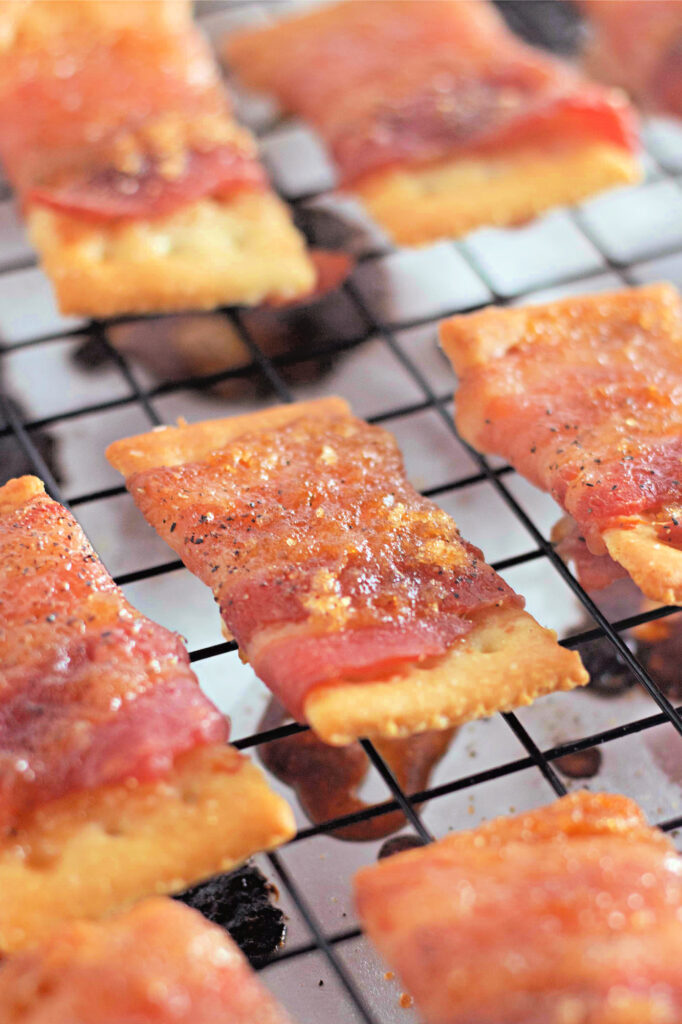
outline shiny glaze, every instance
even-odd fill
[[[44,495],[37,495],[16,511],[0,516],[0,832],[12,828],[21,815],[44,802],[72,792],[131,779],[147,780],[159,777],[170,768],[175,756],[200,744],[227,739],[227,725],[223,717],[201,693],[180,638],[141,615],[129,605],[93,551],[76,520],[64,508]]]
[[[210,921],[225,928],[252,965],[258,966],[266,962],[284,945],[287,933],[286,916],[276,904],[278,893],[275,887],[253,862],[248,862],[233,872],[216,876],[189,889],[174,898],[199,911]]]
[[[344,747],[333,747],[320,741],[312,732],[302,732],[267,742],[259,747],[259,758],[273,775],[293,788],[304,811],[312,823],[321,824],[335,818],[364,811],[369,805],[357,794],[371,767],[367,755],[358,742]],[[390,739],[378,738],[372,741],[404,792],[411,794],[427,789],[434,768],[447,752],[457,731],[450,729],[424,733],[406,738]],[[389,836],[406,825],[404,812],[396,810],[331,830],[327,833],[346,841],[369,841]],[[259,729],[271,729],[281,724],[287,715],[274,701],[259,724]]]
[[[521,143],[564,144],[568,137],[595,139],[632,149],[634,134],[633,118],[624,103],[602,88],[585,83],[565,65],[529,47],[512,35],[490,4],[461,0],[455,4],[428,0],[385,0],[381,4],[354,0],[263,30],[238,33],[227,44],[228,57],[247,84],[274,92],[286,108],[312,121],[327,141],[346,182],[397,164],[428,163],[454,153],[501,149]]]
[[[522,602],[483,560],[480,551],[462,540],[452,519],[408,484],[396,442],[387,432],[349,416],[303,417],[281,428],[244,435],[199,463],[147,470],[130,478],[128,487],[145,516],[196,575],[211,586],[227,626],[256,671],[294,716],[301,717],[304,695],[317,683],[342,678],[362,678],[404,662],[441,654],[473,627],[467,613],[482,607]]]
[[[251,136],[235,127],[211,52],[188,18],[184,27],[154,25],[153,11],[149,25],[139,21],[107,27],[69,22],[37,38],[21,32],[0,65],[0,151],[7,173],[24,200],[48,205],[92,219],[142,218],[167,214],[187,202],[205,196],[228,195],[240,188],[263,188],[266,177],[258,164]]]
[[[228,935],[219,927],[209,924],[199,913],[170,900],[158,898],[144,901],[126,914],[100,923],[78,922],[61,929],[45,946],[13,956],[0,970],[0,1016],[4,1024],[157,1024],[291,1024],[289,1018],[262,986]]]
[[[358,873],[356,887],[358,907],[367,932],[391,965],[395,966],[427,1024],[618,1024],[677,1024],[682,1014],[682,977],[678,968],[682,946],[682,862],[665,836],[648,826],[635,804],[623,797],[580,792],[541,809],[510,819],[499,819],[472,832],[453,834],[422,850],[400,854]]]
[[[626,527],[640,514],[655,512],[667,523],[682,494],[682,302],[673,290],[663,288],[568,300],[529,310],[522,338],[503,355],[466,372],[457,396],[457,420],[463,433],[478,449],[505,457],[536,486],[548,491],[576,521],[592,554],[606,553],[599,533],[612,526]]]

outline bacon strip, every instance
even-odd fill
[[[529,143],[546,146],[596,139],[632,152],[635,147],[635,125],[631,111],[616,95],[587,83],[568,67],[521,42],[509,32],[491,4],[469,0],[392,0],[381,2],[351,0],[267,27],[234,33],[226,42],[227,59],[248,86],[274,93],[286,109],[307,118],[324,137],[346,184],[398,165],[424,165],[457,154],[508,152]]]
[[[355,883],[357,906],[366,931],[412,994],[426,1024],[676,1024],[682,1016],[682,980],[678,966],[682,948],[682,861],[665,835],[649,827],[638,807],[625,797],[579,792],[541,809],[512,818],[500,818],[471,832],[450,835],[429,847],[392,857],[358,872]]]
[[[199,913],[169,899],[156,898],[144,901],[130,911],[100,924],[79,922],[62,927],[46,944],[34,950],[15,955],[0,968],[0,1016],[5,1024],[43,1024],[60,1021],[70,1024],[291,1024],[290,1019],[263,987],[226,931],[206,921]]]
[[[642,105],[651,110],[682,116],[682,2],[678,0],[629,0],[626,10],[608,0],[579,0],[579,5],[589,21],[590,32],[585,49],[585,64],[591,75],[603,81],[623,87]]]
[[[315,686],[339,680],[373,680],[394,668],[445,653],[473,628],[472,615],[487,609],[524,604],[484,561],[480,551],[461,539],[455,523],[432,502],[420,496],[407,482],[397,444],[387,432],[352,417],[343,402],[330,399],[312,414],[288,409],[289,420],[259,430],[253,420],[228,441],[209,443],[199,458],[182,451],[130,474],[122,464],[143,450],[145,438],[116,443],[107,456],[127,474],[127,486],[144,515],[196,575],[211,586],[226,626],[257,673],[295,717],[303,719],[305,698]],[[199,425],[207,440],[225,424],[218,421]]]
[[[133,779],[146,782],[166,775],[178,755],[201,745],[226,741],[228,722],[202,694],[180,638],[140,614],[128,603],[95,554],[72,514],[46,495],[40,482],[30,477],[11,482],[0,490],[0,828],[9,829],[28,811],[61,796]]]
[[[592,555],[605,556],[611,531],[627,531],[646,521],[663,527],[664,536],[675,542],[674,518],[682,497],[682,359],[682,302],[674,287],[661,285],[609,294],[572,298],[543,306],[511,310],[490,309],[468,317],[455,317],[441,325],[442,342],[461,379],[457,399],[457,425],[463,436],[479,450],[505,457],[531,481],[551,494],[574,520]]]
[[[565,562],[574,564],[576,573],[582,585],[589,590],[603,589],[620,579],[626,578],[628,574],[625,569],[611,558],[608,554],[596,555],[590,551],[577,523],[566,515],[552,529],[551,538],[559,555]]]
[[[235,125],[210,49],[192,24],[188,5],[176,5],[176,17],[161,18],[145,4],[130,9],[128,19],[96,12],[85,2],[73,2],[74,11],[38,1],[21,11],[11,44],[0,60],[0,155],[9,176],[26,203],[45,205],[92,220],[115,221],[163,216],[204,196],[227,197],[242,189],[262,190],[268,186],[250,134]]]

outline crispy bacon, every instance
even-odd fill
[[[471,832],[458,833],[417,851],[397,855],[361,871],[356,878],[357,905],[367,933],[391,965],[396,967],[427,1024],[677,1024],[682,1014],[682,977],[678,968],[682,947],[682,861],[665,835],[649,827],[636,805],[625,797],[579,792],[537,811],[491,822]]]
[[[203,461],[143,470],[128,479],[128,487],[145,516],[194,573],[212,587],[226,625],[257,672],[295,717],[302,718],[304,697],[315,684],[342,679],[369,679],[393,666],[443,653],[472,628],[471,613],[485,607],[523,603],[484,561],[480,551],[461,539],[455,523],[432,502],[422,497],[407,483],[398,447],[389,433],[347,415],[334,414],[323,417],[302,416],[279,428],[247,433],[214,451]]]
[[[655,286],[610,294],[573,298],[542,306],[507,311],[492,310],[448,321],[442,326],[442,340],[462,378],[457,397],[457,422],[462,435],[478,449],[503,456],[536,485],[550,492],[575,521],[592,554],[605,555],[602,532],[612,527],[626,528],[640,516],[678,506],[682,487],[682,301],[673,286]]]
[[[227,740],[227,722],[200,691],[180,638],[141,615],[129,605],[91,548],[79,525],[67,510],[44,494],[36,484],[33,495],[12,511],[0,509],[0,828],[9,828],[27,811],[65,794],[133,779],[150,780],[166,774],[178,754],[202,744]]]
[[[267,182],[250,135],[235,125],[209,49],[187,16],[178,23],[159,24],[151,10],[149,17],[102,27],[89,23],[85,9],[81,20],[65,18],[43,34],[18,33],[13,45],[0,61],[0,154],[7,172],[25,202],[43,204],[92,219],[113,220],[161,216],[203,196],[228,196],[240,189],[264,188]]]
[[[101,923],[81,922],[69,924],[40,948],[15,955],[0,968],[0,1016],[4,1024],[45,1024],[58,1021],[67,1024],[291,1024],[289,1018],[262,986],[225,930],[206,921],[198,912],[168,899],[155,898],[144,901],[127,913]]]
[[[310,120],[325,138],[346,183],[391,166],[438,161],[453,154],[503,151],[524,143],[546,146],[577,139],[604,141],[629,150],[634,149],[635,127],[631,110],[614,94],[585,82],[566,66],[524,44],[509,32],[491,4],[471,0],[448,3],[441,0],[352,0],[267,28],[237,33],[227,41],[228,58],[247,85],[274,92],[286,108]]]
[[[589,72],[604,81],[624,87],[642,105],[652,110],[682,116],[682,0],[628,0],[627,9],[609,0],[579,0],[579,4],[591,25],[586,50],[586,61]]]

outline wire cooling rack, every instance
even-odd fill
[[[408,471],[415,485],[449,511],[509,582],[527,597],[530,612],[558,631],[565,646],[580,649],[597,682],[585,691],[545,697],[531,707],[461,728],[420,792],[405,791],[374,744],[363,742],[368,772],[359,792],[367,805],[354,813],[311,824],[288,787],[273,777],[270,782],[293,802],[300,828],[288,846],[258,861],[278,887],[289,918],[289,941],[265,968],[263,978],[302,1024],[329,1018],[337,1024],[409,1024],[415,1017],[356,926],[350,894],[353,871],[376,858],[381,840],[351,843],[334,836],[336,829],[402,813],[403,832],[422,842],[493,816],[538,805],[581,785],[625,793],[639,800],[651,819],[672,834],[682,823],[682,709],[674,705],[682,686],[659,685],[630,629],[677,611],[645,607],[629,592],[614,598],[587,594],[555,553],[547,537],[558,512],[552,502],[498,461],[483,458],[466,446],[455,432],[451,407],[454,378],[435,341],[438,319],[490,303],[514,303],[667,278],[682,288],[682,127],[660,120],[644,124],[646,181],[638,187],[617,190],[577,207],[556,210],[518,230],[480,230],[463,240],[412,251],[394,250],[351,199],[333,196],[334,175],[318,139],[302,124],[281,119],[270,103],[235,89],[239,116],[257,132],[271,177],[313,243],[348,248],[359,260],[354,274],[341,290],[312,306],[277,312],[228,310],[205,316],[127,319],[113,324],[61,318],[28,246],[8,189],[0,200],[0,470],[3,479],[24,471],[41,475],[53,496],[70,505],[116,579],[139,608],[188,637],[192,660],[205,690],[232,716],[234,744],[257,755],[268,744],[306,730],[295,724],[274,725],[266,713],[268,695],[228,642],[216,642],[219,626],[209,596],[146,526],[103,458],[109,441],[184,416],[192,420],[330,393],[343,393],[358,414],[395,432],[405,452]],[[580,27],[572,8],[549,0],[504,4],[511,25],[535,42],[568,51]],[[265,18],[285,4],[200,3],[204,29],[215,39],[236,25]],[[213,361],[197,364],[181,340],[203,348],[208,337]],[[590,754],[591,772],[576,770],[575,756]]]

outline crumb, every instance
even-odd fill
[[[321,978],[318,983],[318,987],[322,987],[324,986],[324,982]]]
[[[394,976],[394,972],[389,970],[384,974],[384,978],[389,981],[394,979],[395,975]]]
[[[401,993],[399,1001],[401,1007],[405,1009],[410,1008],[413,1004],[413,999],[409,994],[405,993]]]

